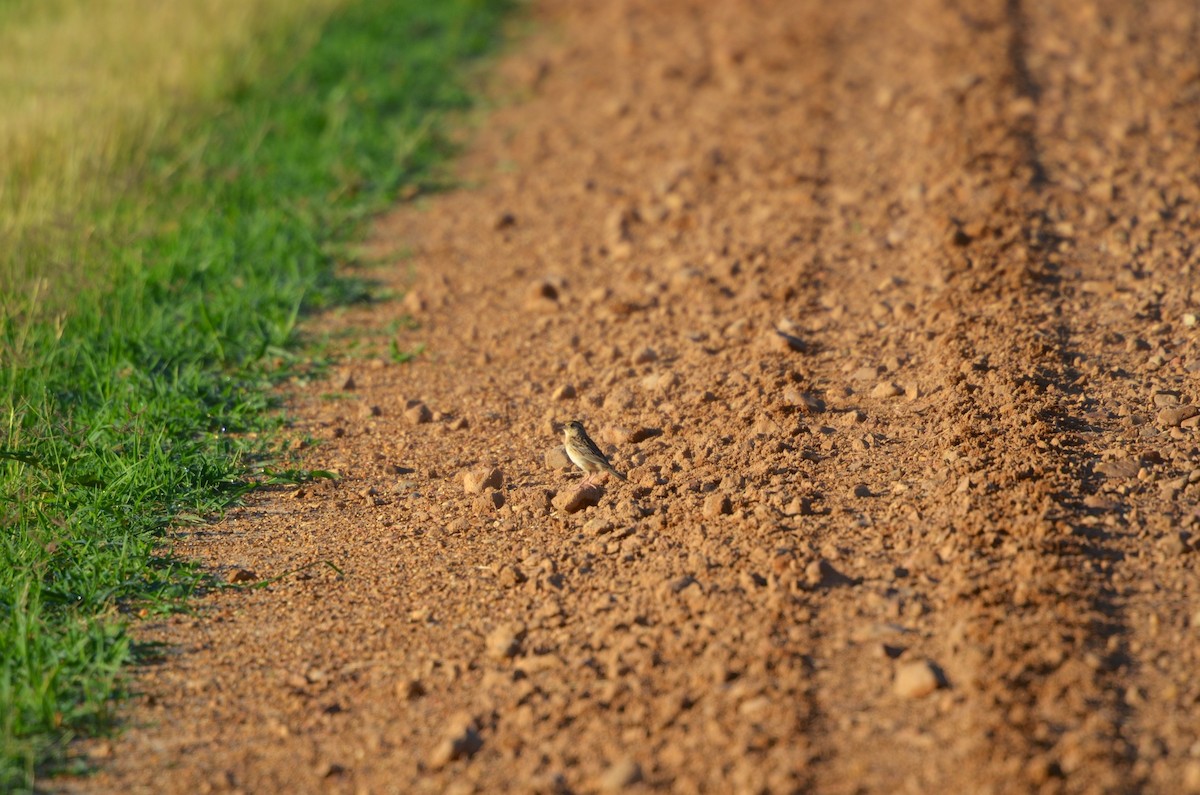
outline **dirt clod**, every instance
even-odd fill
[[[410,425],[418,425],[431,422],[433,418],[433,413],[425,403],[421,401],[409,401],[406,405],[404,416]]]
[[[553,498],[552,503],[555,508],[569,514],[576,513],[586,508],[598,505],[604,491],[601,487],[594,484],[581,485],[566,489]]]
[[[707,496],[705,499],[702,512],[704,517],[708,519],[713,519],[722,515],[726,515],[732,513],[732,505],[728,495],[718,493],[714,493]]]
[[[465,491],[470,494],[479,494],[486,490],[493,490],[501,488],[503,481],[503,473],[497,467],[484,467],[472,468],[463,473],[462,480]]]
[[[1162,408],[1157,415],[1157,421],[1160,426],[1169,428],[1179,426],[1182,422],[1200,414],[1200,408],[1193,405],[1179,406]]]
[[[520,625],[504,624],[497,627],[487,636],[486,643],[488,653],[492,658],[503,659],[515,656],[520,649],[520,639],[526,630]]]
[[[896,668],[893,684],[893,692],[902,698],[913,699],[923,698],[936,690],[939,686],[939,676],[932,664],[927,661],[912,661],[899,664]]]
[[[635,760],[625,757],[611,765],[600,777],[597,783],[599,789],[603,792],[621,792],[643,780],[642,768]]]
[[[429,765],[435,769],[439,769],[457,760],[472,757],[483,748],[483,740],[473,721],[460,719],[452,725],[446,732],[443,740],[438,744],[429,757]]]

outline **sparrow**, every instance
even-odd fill
[[[594,475],[602,471],[608,472],[625,482],[626,477],[615,469],[605,455],[588,435],[579,421],[573,420],[565,426],[563,439],[566,452],[571,461],[586,473],[582,485],[588,485]]]

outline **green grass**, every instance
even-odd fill
[[[162,550],[164,529],[218,514],[245,493],[270,460],[274,381],[305,365],[296,352],[299,319],[306,313],[366,296],[364,284],[336,277],[333,267],[368,218],[401,193],[438,185],[438,165],[449,153],[444,119],[468,106],[462,66],[493,45],[507,0],[354,0],[324,21],[317,36],[278,37],[276,68],[264,67],[179,110],[180,127],[146,137],[157,145],[144,152],[122,137],[108,175],[88,184],[95,198],[50,223],[39,215],[12,234],[18,263],[0,310],[0,791],[23,791],[68,761],[71,738],[108,729],[122,674],[134,651],[125,627],[132,612],[170,610],[197,585],[198,574]],[[19,2],[0,14],[11,25],[27,5]]]

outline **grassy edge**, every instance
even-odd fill
[[[317,43],[292,68],[258,86],[240,86],[211,128],[196,131],[190,146],[157,154],[133,198],[116,203],[108,252],[118,275],[110,290],[86,293],[69,315],[56,321],[31,320],[35,313],[8,312],[0,321],[0,344],[8,362],[0,376],[7,438],[0,447],[0,519],[6,531],[1,552],[11,576],[0,578],[0,790],[29,789],[41,772],[63,763],[65,743],[75,734],[105,730],[119,672],[132,653],[121,606],[144,605],[163,610],[189,590],[188,569],[154,562],[162,533],[178,515],[211,516],[237,500],[273,437],[269,384],[287,372],[285,351],[297,345],[296,324],[303,313],[362,297],[362,287],[335,278],[335,253],[406,185],[428,185],[450,150],[439,119],[468,105],[457,64],[485,53],[495,41],[506,0],[463,0],[430,5],[416,0],[359,2],[330,20]]]

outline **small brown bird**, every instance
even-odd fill
[[[564,430],[564,446],[567,454],[571,461],[586,473],[582,485],[588,485],[595,474],[605,470],[623,481],[627,480],[626,476],[617,471],[611,464],[608,459],[588,435],[580,422],[575,420],[568,422]]]

